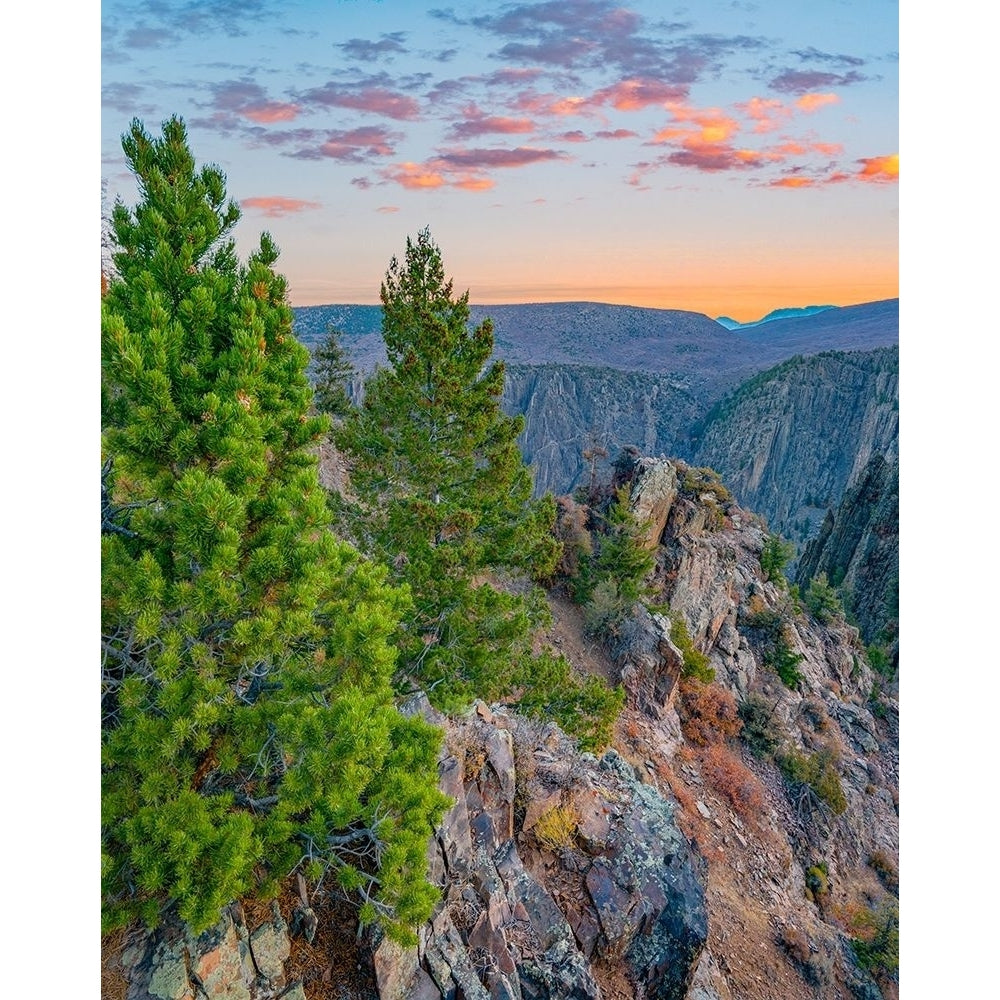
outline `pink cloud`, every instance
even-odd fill
[[[534,122],[527,118],[516,118],[486,115],[475,105],[468,105],[463,111],[464,120],[453,124],[449,131],[450,138],[467,139],[489,134],[520,134],[533,132],[535,128]]]
[[[517,147],[513,149],[492,148],[459,149],[444,151],[423,163],[407,162],[393,165],[381,171],[382,178],[410,190],[431,190],[446,186],[469,191],[487,191],[496,185],[487,172],[494,169],[522,167],[535,163],[568,158],[558,150],[530,147]]]
[[[445,185],[446,181],[443,174],[427,165],[422,165],[411,161],[407,161],[387,168],[381,172],[385,178],[394,182],[408,190],[423,190],[439,188]]]
[[[545,161],[567,159],[566,154],[552,149],[521,146],[513,149],[503,148],[484,148],[448,151],[440,154],[436,162],[444,163],[451,167],[475,170],[479,169],[522,166]]]
[[[294,120],[300,113],[300,107],[295,104],[270,101],[264,104],[243,108],[239,113],[256,122],[263,124]]]
[[[245,208],[260,211],[268,218],[277,218],[307,210],[318,209],[322,207],[320,203],[280,196],[260,196],[241,199],[241,205]]]
[[[639,78],[637,79],[626,79],[597,91],[586,103],[598,106],[609,104],[618,110],[627,111],[640,110],[653,105],[664,105],[682,100],[688,91],[685,87],[660,80]]]
[[[339,88],[332,84],[328,84],[323,87],[310,90],[301,96],[303,101],[330,107],[341,107],[368,112],[397,120],[413,120],[419,117],[420,110],[418,102],[411,97],[384,87],[372,86],[354,90]]]
[[[398,206],[387,205],[385,206],[380,206],[375,210],[381,214],[389,214],[396,213],[400,210]]]
[[[753,130],[756,134],[772,131],[779,127],[779,120],[790,116],[791,112],[780,100],[755,97],[746,102],[735,106],[755,123]]]

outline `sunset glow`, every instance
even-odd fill
[[[375,302],[386,266],[418,229],[429,225],[459,289],[468,287],[473,302],[592,300],[685,309],[748,320],[780,307],[869,301],[898,295],[897,8],[890,0],[849,0],[835,12],[781,0],[755,8],[710,0],[673,14],[652,0],[534,0],[441,7],[394,0],[353,0],[332,5],[254,0],[245,6],[207,5],[194,16],[183,0],[111,0],[103,5],[102,154],[109,199],[136,200],[135,183],[124,169],[119,137],[137,116],[152,130],[173,113],[184,116],[196,158],[220,164],[244,213],[236,240],[245,249],[268,227],[279,247],[292,303]]]

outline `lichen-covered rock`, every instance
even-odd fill
[[[438,996],[519,1000],[598,1000],[601,993],[591,962],[623,962],[651,997],[683,997],[705,939],[704,899],[689,846],[675,825],[672,804],[636,777],[631,767],[610,750],[602,759],[580,754],[559,730],[507,714],[503,708],[478,706],[467,718],[446,721],[447,740],[440,764],[442,786],[456,801],[435,834],[432,870],[440,873],[443,900],[430,924],[422,931],[416,956],[423,975],[434,983]],[[413,953],[393,954],[379,946],[376,968],[381,1000],[396,1000],[403,983],[414,984]],[[538,831],[555,810],[574,819],[557,843]]]
[[[123,972],[128,982],[127,1000],[266,1000],[285,987],[284,963],[290,954],[286,923],[275,905],[271,919],[250,932],[227,909],[218,923],[200,935],[193,935],[179,919],[171,916],[157,930],[143,933],[122,955]]]

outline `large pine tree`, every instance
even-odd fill
[[[312,448],[328,421],[309,416],[308,351],[293,338],[284,279],[272,270],[278,253],[267,233],[244,266],[229,235],[240,214],[217,167],[196,168],[182,121],[170,119],[156,139],[134,121],[122,144],[143,196],[133,211],[118,203],[112,215],[115,271],[102,302],[102,414],[105,490],[102,500],[102,798],[103,900],[106,926],[140,915],[151,921],[171,902],[196,929],[214,922],[222,905],[253,888],[269,888],[299,865],[360,895],[364,923],[378,920],[399,936],[428,916],[435,894],[425,879],[427,838],[444,804],[436,785],[437,731],[396,711],[390,683],[397,658],[391,640],[407,605],[407,593],[331,533]]]
[[[390,366],[376,372],[366,384],[364,403],[338,432],[338,442],[351,456],[353,486],[364,502],[354,512],[354,529],[359,539],[394,567],[398,578],[410,584],[415,604],[403,641],[404,665],[440,706],[454,707],[477,695],[488,699],[509,691],[530,658],[530,633],[541,616],[541,604],[496,585],[500,574],[514,572],[542,578],[552,574],[559,551],[552,530],[555,513],[552,497],[532,500],[532,477],[515,442],[524,421],[505,415],[500,406],[504,379],[503,362],[492,361],[493,335],[491,320],[470,327],[467,292],[455,298],[451,281],[445,279],[440,251],[426,228],[407,242],[403,261],[393,257],[381,288],[383,331]]]

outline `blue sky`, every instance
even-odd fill
[[[220,164],[244,210],[239,239],[245,248],[267,227],[279,245],[294,304],[374,301],[388,260],[422,226],[429,225],[458,284],[480,302],[590,299],[683,308],[750,319],[778,306],[865,301],[897,295],[898,55],[897,5],[886,0],[677,4],[580,0],[438,6],[380,0],[304,3],[146,0],[102,6],[102,172],[112,196],[137,197],[120,156],[120,135],[136,115],[153,131],[171,113],[185,117],[196,158]]]

